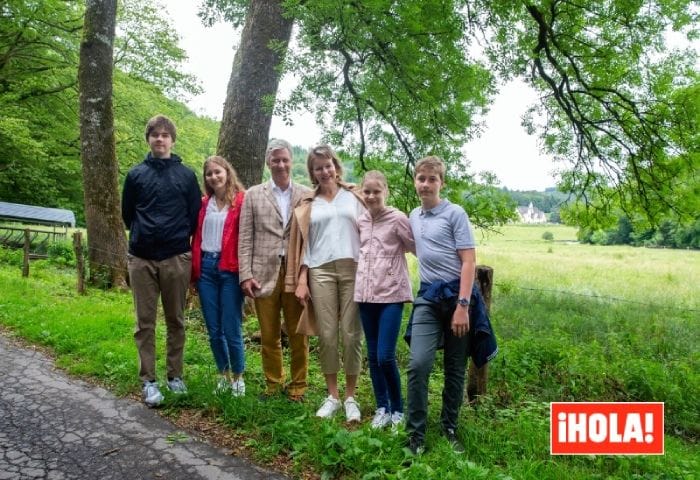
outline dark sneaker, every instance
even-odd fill
[[[454,430],[452,429],[447,429],[443,431],[444,437],[448,440],[454,452],[461,454],[466,452],[465,448],[461,441],[458,438]]]
[[[412,434],[408,439],[407,445],[406,446],[410,452],[413,456],[417,456],[423,454],[425,450],[424,443],[422,439]]]

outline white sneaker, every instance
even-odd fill
[[[360,408],[359,404],[355,401],[353,397],[348,397],[344,402],[345,411],[346,417],[346,422],[359,422],[361,419],[361,415]]]
[[[392,415],[388,413],[383,406],[375,411],[375,414],[371,422],[371,428],[376,429],[382,429],[391,423]]]
[[[164,399],[156,381],[152,381],[150,382],[144,382],[142,390],[143,399],[145,404],[149,407],[156,407],[160,405]]]
[[[243,379],[242,377],[237,380],[234,380],[231,384],[232,396],[236,397],[240,397],[245,395],[245,384]]]
[[[392,432],[397,432],[402,425],[404,421],[404,414],[401,412],[396,411],[391,414],[391,416],[390,420]]]
[[[326,418],[330,418],[341,408],[341,404],[340,400],[333,397],[330,394],[324,401],[319,409],[317,410],[316,415],[317,417]]]
[[[182,394],[187,393],[187,388],[183,381],[180,377],[176,377],[167,381],[167,385],[169,390],[176,394]]]
[[[232,384],[228,382],[226,378],[225,377],[221,377],[218,381],[215,389],[214,392],[216,394],[225,392],[232,388]]]

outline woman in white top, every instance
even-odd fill
[[[295,250],[290,240],[290,255],[294,255],[293,250],[299,252],[299,257],[288,272],[298,272],[295,295],[304,306],[312,302],[319,340],[319,359],[329,394],[315,415],[327,419],[334,415],[341,407],[337,376],[341,368],[339,336],[342,343],[342,364],[346,379],[344,403],[347,422],[359,422],[361,417],[359,405],[354,398],[356,386],[362,363],[362,347],[363,333],[357,305],[353,298],[359,247],[359,235],[357,220],[365,210],[362,199],[352,186],[342,182],[342,164],[333,150],[328,145],[321,145],[311,150],[307,159],[307,168],[315,190],[295,208],[290,239],[300,238],[301,242]]]

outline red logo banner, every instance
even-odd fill
[[[550,407],[550,450],[552,455],[664,455],[664,402],[551,402]]]

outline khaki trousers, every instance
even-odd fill
[[[362,345],[363,335],[358,306],[354,299],[354,288],[357,263],[351,259],[339,259],[309,270],[309,284],[319,335],[319,360],[323,374],[337,374],[340,370],[339,333],[343,344],[343,366],[346,375],[359,375],[362,364]]]
[[[169,379],[183,376],[183,359],[185,339],[185,328],[184,311],[186,303],[186,294],[190,281],[192,253],[188,252],[159,261],[143,259],[132,255],[128,256],[128,268],[134,301],[136,322],[134,337],[138,352],[140,364],[139,374],[141,381],[156,381],[156,324],[158,299],[161,299],[167,329],[166,346],[166,372]]]
[[[308,354],[308,337],[296,333],[297,325],[303,308],[293,293],[284,292],[285,265],[283,261],[274,291],[269,296],[258,298],[254,301],[261,331],[262,362],[266,383],[266,393],[272,394],[284,389],[285,374],[283,363],[283,354],[281,340],[281,311],[282,311],[289,342],[291,360],[290,365],[291,381],[287,387],[289,395],[304,395],[307,388]]]

